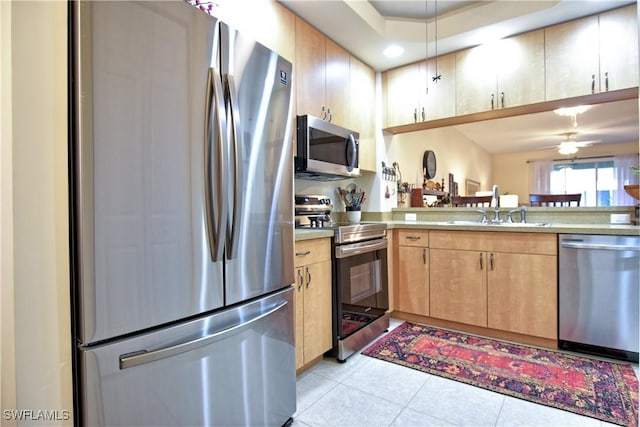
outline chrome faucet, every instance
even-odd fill
[[[500,222],[500,218],[499,213],[500,212],[499,193],[498,187],[497,185],[493,185],[492,194],[492,199],[491,204],[494,208],[494,212],[495,212],[493,221],[496,222]]]

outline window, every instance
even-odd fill
[[[603,206],[614,206],[634,204],[632,200],[628,204],[622,189],[623,185],[629,183],[629,173],[625,171],[630,167],[623,161],[616,161],[611,157],[576,160],[554,161],[550,175],[550,192],[557,194],[569,194],[578,193],[582,194],[581,205],[590,207]]]
[[[550,178],[550,187],[551,193],[558,194],[571,194],[578,193],[582,194],[581,206],[610,206],[615,205],[615,201],[614,196],[618,186],[615,177],[614,163],[612,158],[604,158],[602,159],[596,159],[565,161],[560,161],[554,162]]]

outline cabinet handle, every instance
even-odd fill
[[[426,118],[425,111],[424,107],[423,106],[421,114],[422,118],[423,123],[424,122]]]
[[[494,255],[492,252],[490,255],[490,270],[493,271],[494,269]]]
[[[490,98],[491,106],[491,110],[495,109],[494,108],[494,94],[492,93]]]
[[[305,256],[310,254],[312,252],[308,250],[306,251],[300,252],[296,252],[295,256]]]
[[[327,121],[330,122],[332,121],[332,114],[330,110],[331,109],[327,109],[327,117],[328,117]]]
[[[592,75],[591,88],[591,93],[594,94],[595,92],[595,75]]]
[[[504,92],[501,92],[500,99],[501,97],[501,108],[504,108],[505,107],[504,98]]]
[[[480,270],[483,270],[483,253],[480,253],[479,262],[480,266]]]
[[[311,274],[308,267],[305,268],[307,276],[307,281],[306,288],[309,288],[311,283]]]
[[[406,236],[406,238],[407,240],[416,241],[421,239],[421,236]]]
[[[325,106],[323,105],[321,108],[321,114],[320,118],[323,120],[326,120],[327,116],[327,111]]]
[[[608,91],[609,89],[609,81],[608,72],[605,72],[605,91]]]
[[[426,257],[426,248],[423,248],[423,264],[427,265],[425,264],[427,264]]]
[[[414,115],[413,113],[414,119],[414,123],[417,123],[417,108],[414,109]]]
[[[304,279],[302,273],[302,269],[298,269],[298,285],[297,289],[299,292],[302,288]]]

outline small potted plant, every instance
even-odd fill
[[[624,185],[624,188],[627,194],[637,200],[640,200],[640,185],[636,184],[632,185]],[[632,170],[634,174],[640,174],[640,167],[631,167]]]

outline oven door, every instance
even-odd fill
[[[334,292],[336,308],[336,327],[338,337],[342,339],[358,330],[362,327],[381,316],[388,310],[387,239],[377,239],[367,241],[335,246]]]

